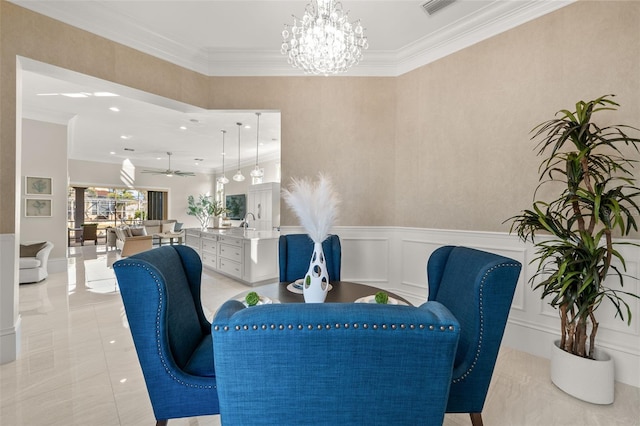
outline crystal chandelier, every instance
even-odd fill
[[[225,176],[225,165],[224,161],[225,157],[225,136],[226,132],[225,130],[221,130],[222,134],[223,145],[222,146],[222,176],[221,176],[216,180],[221,184],[225,184],[229,183],[229,179]]]
[[[238,129],[238,169],[236,173],[233,177],[233,181],[241,182],[245,180],[245,178],[240,169],[240,135],[242,123],[238,122],[237,121]]]
[[[293,16],[294,21],[292,26],[286,25],[282,33],[283,39],[281,53],[288,56],[288,62],[293,66],[311,74],[334,74],[347,71],[350,67],[358,63],[362,57],[362,51],[368,49],[368,42],[361,24],[359,20],[352,23],[348,22],[348,13],[343,12],[342,4],[333,0],[313,0],[306,7],[302,20]]]
[[[259,139],[259,129],[260,117],[261,113],[256,112],[257,120],[257,128],[256,151],[256,157],[255,168],[251,171],[250,175],[253,179],[254,184],[258,183],[262,183],[261,180],[265,172],[259,167],[258,161]]]

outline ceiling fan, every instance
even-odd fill
[[[171,158],[172,152],[166,152],[169,158],[169,162],[168,169],[164,170],[142,170],[142,173],[149,173],[159,175],[165,175],[169,177],[174,175],[184,177],[195,176],[195,173],[191,172],[183,172],[179,170],[171,170]]]

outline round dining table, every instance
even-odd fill
[[[368,285],[344,281],[330,282],[332,287],[328,293],[325,302],[328,303],[353,303],[357,301],[371,301],[377,292],[384,291],[389,295],[389,304],[397,303],[398,304],[412,305],[409,301],[398,295],[389,291]],[[268,284],[251,288],[233,297],[236,300],[243,301],[248,293],[254,291],[263,298],[265,297],[274,302],[287,303],[304,303],[304,298],[301,290],[295,287],[294,283],[284,282]]]

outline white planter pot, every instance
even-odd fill
[[[580,357],[564,351],[559,348],[559,341],[555,341],[552,347],[551,362],[551,381],[559,388],[568,394],[584,401],[596,404],[611,404],[614,400],[614,362],[610,356],[596,348],[594,360]]]

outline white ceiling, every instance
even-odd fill
[[[28,63],[24,75],[23,109],[25,117],[64,123],[73,116],[69,158],[121,162],[123,156],[137,158],[138,166],[166,168],[166,151],[173,151],[172,167],[199,172],[221,168],[221,129],[226,129],[226,170],[234,170],[237,163],[237,121],[249,123],[253,128],[241,133],[243,163],[255,161],[255,111],[236,114],[205,111],[94,79],[35,63]],[[300,71],[291,68],[280,51],[284,25],[292,22],[292,15],[301,16],[308,1],[245,0],[153,1],[90,1],[14,0],[13,3],[206,75],[303,75]],[[571,3],[574,0],[458,0],[430,17],[421,6],[427,1],[403,0],[384,1],[368,0],[344,0],[343,5],[351,20],[361,19],[370,46],[360,64],[349,71],[346,76],[397,76]],[[260,125],[261,155],[278,156],[280,144],[279,114],[263,112]],[[37,96],[42,93],[97,92],[103,90],[119,94],[118,98],[67,98],[63,96]],[[107,109],[114,104],[121,108],[120,114]],[[124,147],[132,147],[137,151],[124,153]],[[194,158],[206,159],[196,167]],[[132,135],[130,140],[119,139],[121,135]],[[184,124],[189,128],[179,132],[178,127]],[[154,160],[164,154],[165,160]],[[104,151],[116,151],[113,156]]]
[[[240,162],[242,166],[255,164],[257,133],[257,112],[261,112],[258,153],[260,161],[280,159],[280,113],[276,111],[209,111],[59,68],[22,58],[23,118],[68,125],[68,159],[122,164],[125,159],[131,160],[138,170],[147,168],[168,169],[168,152],[172,152],[170,168],[188,172],[205,173],[221,172],[222,166],[222,130],[226,130],[225,141],[225,168],[228,178],[238,167],[238,134],[240,133]],[[115,97],[94,96],[100,92],[119,94]],[[73,98],[62,94],[87,94],[87,97]],[[117,107],[119,112],[111,111],[111,107]]]

